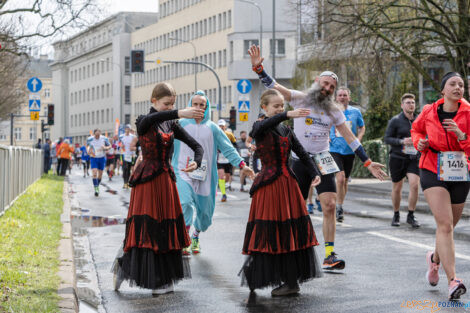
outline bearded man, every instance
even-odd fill
[[[382,181],[386,175],[382,170],[384,165],[371,161],[361,144],[346,123],[346,119],[344,114],[335,103],[333,97],[338,81],[337,75],[330,71],[322,72],[306,93],[286,88],[278,83],[264,71],[262,64],[264,59],[260,54],[259,47],[252,45],[249,50],[253,71],[257,73],[265,87],[278,90],[294,109],[301,108],[310,109],[310,116],[294,119],[294,132],[305,149],[309,153],[321,172],[321,182],[316,188],[323,211],[323,225],[322,229],[325,242],[325,258],[323,264],[324,270],[339,270],[345,268],[345,261],[337,258],[337,254],[334,251],[334,244],[336,228],[336,194],[335,173],[340,170],[329,152],[329,135],[331,127],[335,126],[337,131],[341,134],[351,148],[373,175]],[[309,187],[313,178],[309,174],[308,170],[294,153],[293,156],[292,168],[295,174],[304,199],[308,197]]]

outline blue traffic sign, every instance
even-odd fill
[[[42,88],[42,81],[36,77],[32,77],[32,78],[28,80],[27,84],[27,88],[32,92],[39,92]]]
[[[238,81],[237,86],[238,91],[242,94],[246,94],[250,92],[252,88],[252,85],[250,81],[245,79],[243,79]]]
[[[32,112],[40,111],[40,104],[41,104],[40,100],[34,99],[30,99],[29,102],[29,111]]]
[[[243,101],[238,101],[238,112],[241,113],[246,113],[250,112],[250,101],[246,101],[247,100]]]

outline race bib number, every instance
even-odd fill
[[[240,149],[240,153],[241,157],[245,158],[248,157],[249,157],[249,150],[247,149]]]
[[[329,152],[323,152],[314,155],[314,159],[316,164],[322,175],[325,175],[333,173],[339,172],[339,169],[333,158]]]
[[[342,138],[343,137],[336,127],[335,128],[335,136],[339,138]],[[353,126],[351,121],[345,121],[346,126],[352,131],[352,126]]]
[[[414,147],[413,145],[403,145],[402,151],[404,154],[411,155],[416,155],[418,152]]]
[[[461,151],[456,152],[452,151],[447,152],[440,152],[438,155],[438,179],[442,181],[470,181],[470,177],[468,172],[468,168],[467,157],[465,153]]]
[[[192,179],[198,180],[200,181],[204,181],[206,180],[207,172],[207,160],[202,160],[201,165],[201,166],[192,172],[188,173],[188,176]],[[188,164],[192,162],[194,160],[191,158],[188,159]]]

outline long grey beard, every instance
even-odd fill
[[[324,96],[321,92],[321,87],[316,81],[312,86],[307,92],[307,99],[309,106],[314,107],[316,110],[325,111],[326,114],[331,116],[332,112],[340,110],[334,101],[333,95]]]

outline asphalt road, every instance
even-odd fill
[[[115,177],[111,183],[105,175],[100,197],[94,198],[91,177],[84,178],[76,168],[69,179],[71,189],[79,294],[83,301],[81,312],[219,312],[434,312],[463,312],[470,309],[460,308],[430,307],[447,299],[447,285],[444,271],[440,272],[441,280],[437,287],[431,287],[425,280],[426,265],[425,254],[434,244],[434,222],[432,216],[418,213],[417,217],[424,226],[420,229],[413,229],[404,223],[398,228],[393,228],[389,225],[391,216],[389,205],[390,199],[379,197],[369,206],[360,200],[365,194],[349,194],[345,203],[345,221],[337,226],[335,250],[346,262],[346,269],[340,272],[325,273],[324,277],[304,283],[299,295],[285,298],[272,298],[269,289],[259,290],[251,296],[247,287],[241,287],[238,272],[244,260],[241,251],[250,204],[249,194],[236,191],[230,192],[227,203],[221,203],[218,198],[213,224],[208,230],[200,235],[202,253],[191,257],[192,279],[183,281],[176,285],[174,293],[154,297],[149,290],[131,288],[124,282],[119,292],[113,291],[111,265],[122,242],[125,228],[124,224],[130,192],[122,189],[122,177]],[[457,254],[456,264],[458,276],[470,287],[470,246],[466,239],[455,242]],[[316,250],[320,257],[324,256],[321,213],[315,211],[312,220],[320,245]],[[470,294],[465,294],[460,303],[463,307],[470,300]],[[469,221],[463,220],[460,227],[468,227]],[[402,219],[406,218],[406,213],[402,212]]]

